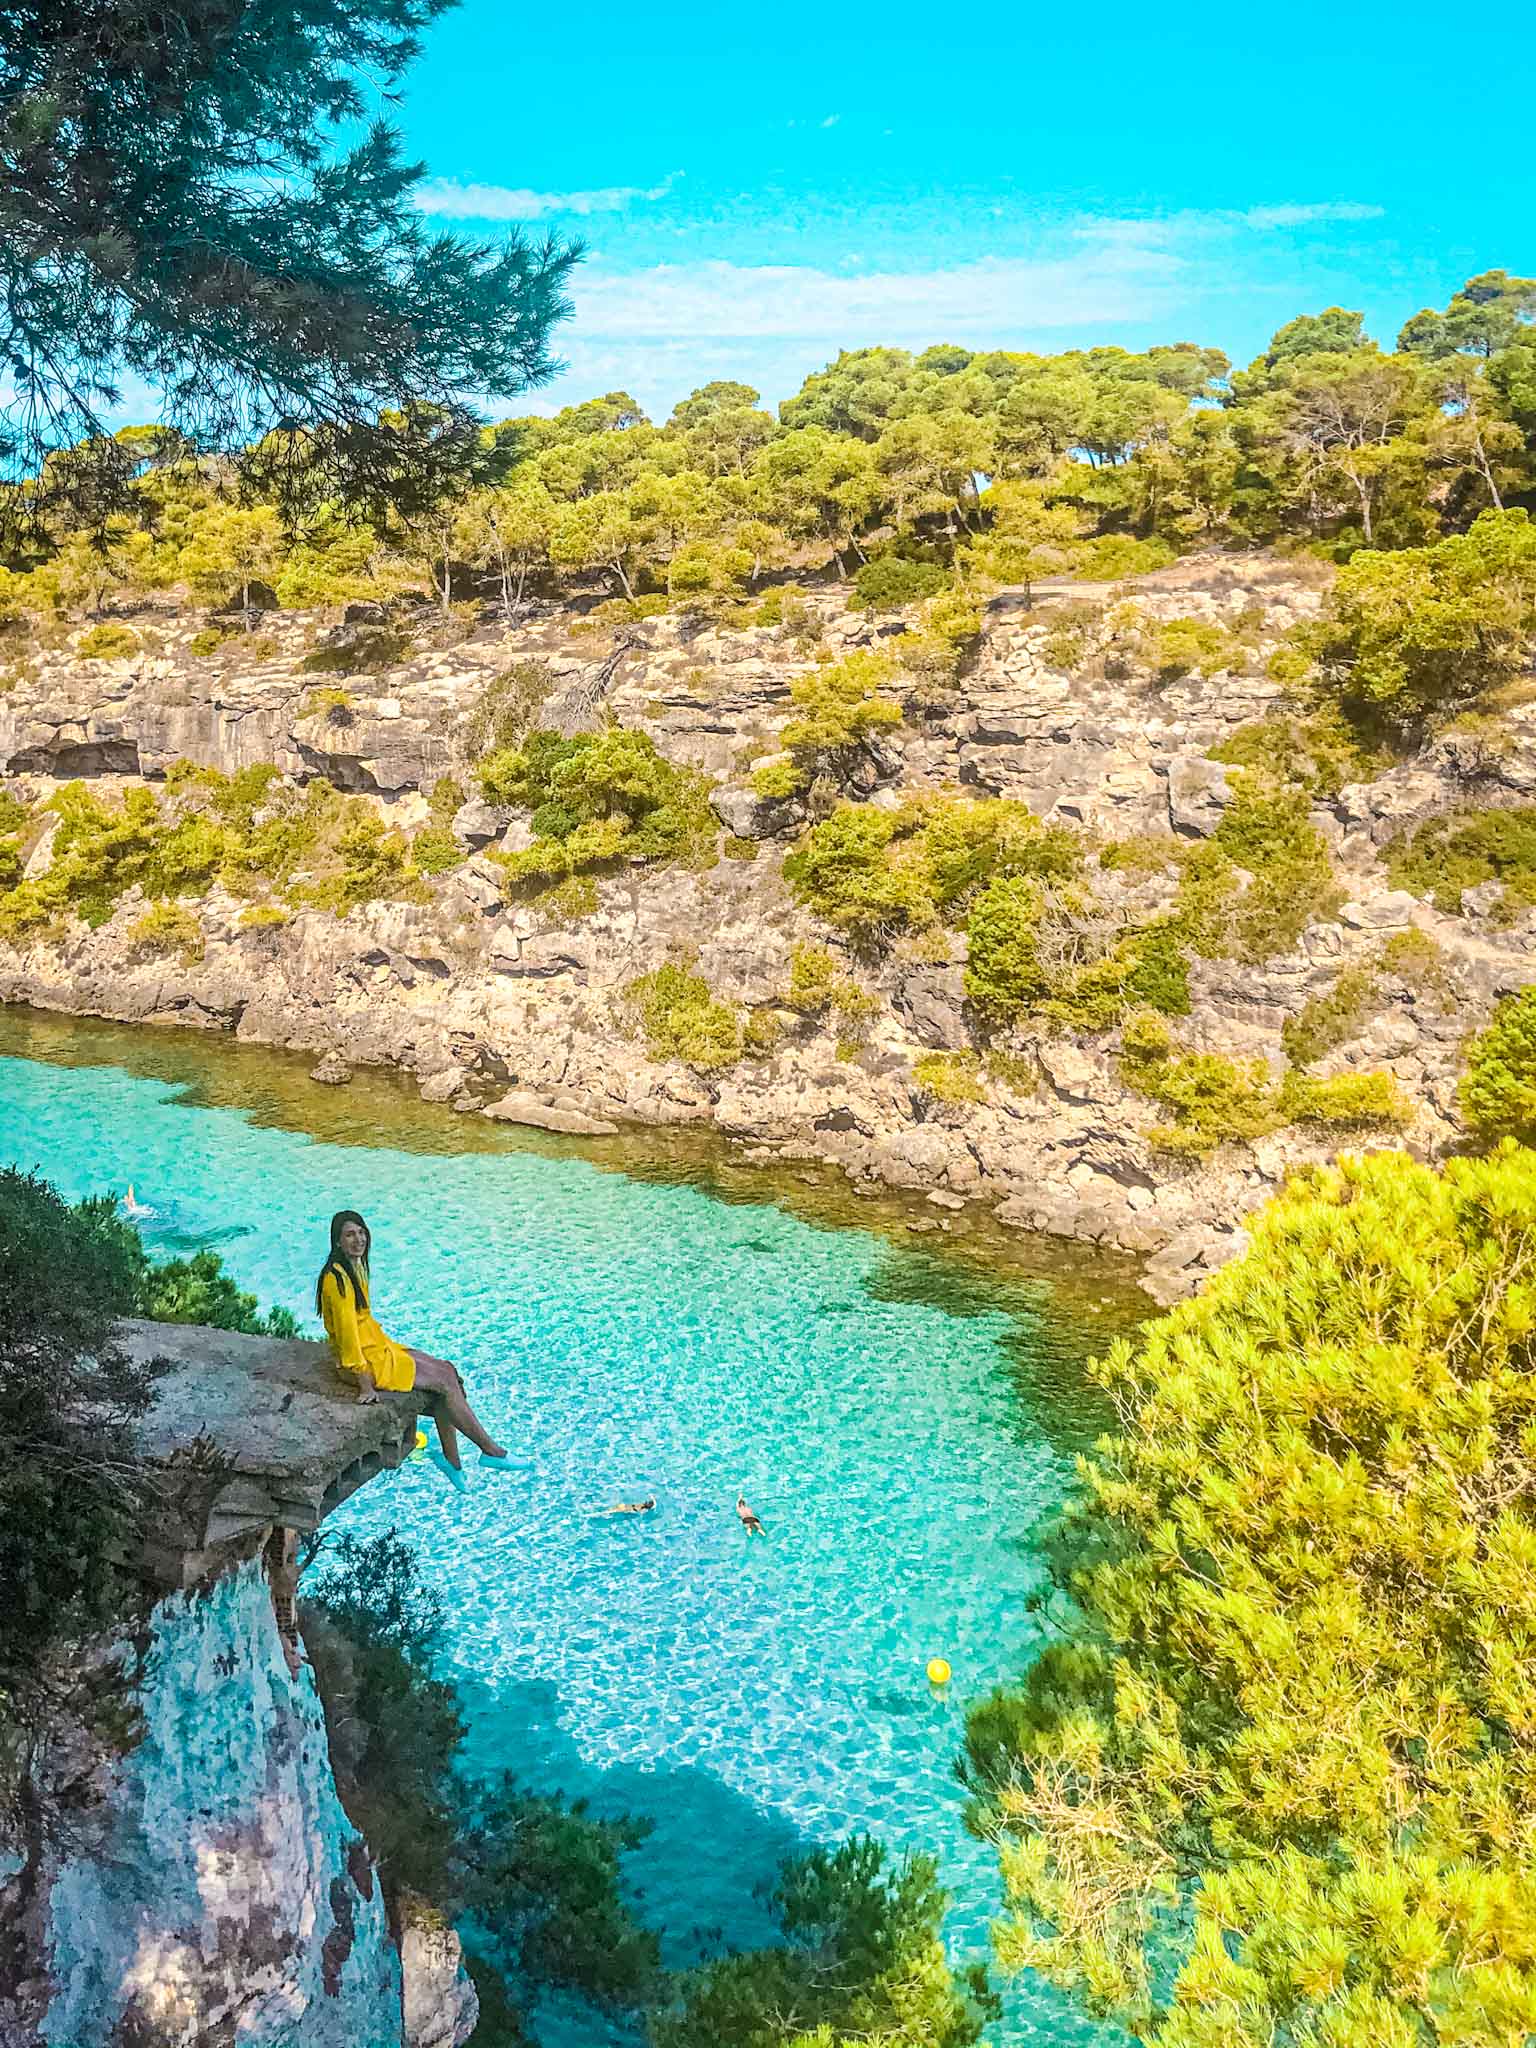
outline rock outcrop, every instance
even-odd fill
[[[462,760],[458,738],[489,680],[513,663],[543,663],[543,722],[578,723],[599,705],[721,781],[711,801],[730,839],[708,873],[632,868],[600,881],[590,915],[512,899],[492,851],[528,843],[527,819],[470,802],[451,821],[467,858],[420,902],[393,901],[251,925],[241,903],[216,889],[199,904],[202,959],[140,956],[125,937],[144,904],[131,899],[99,930],[77,927],[0,956],[0,999],[128,1020],[203,1026],[316,1055],[322,1080],[371,1062],[413,1070],[429,1099],[599,1141],[616,1124],[712,1123],[730,1138],[896,1186],[1000,1203],[1005,1219],[1149,1255],[1154,1286],[1171,1297],[1241,1242],[1241,1218],[1297,1164],[1324,1156],[1338,1141],[1298,1128],[1183,1165],[1148,1149],[1149,1105],[1124,1085],[1104,1034],[1036,1031],[973,1103],[942,1102],[913,1078],[921,1055],[971,1046],[962,939],[937,955],[852,964],[878,1008],[856,1033],[786,1002],[793,948],[829,942],[783,880],[783,852],[807,816],[801,802],[767,802],[744,785],[746,763],[772,753],[791,709],[790,684],[815,660],[805,641],[759,627],[728,630],[668,615],[628,628],[610,647],[546,612],[510,632],[489,624],[451,646],[422,626],[417,651],[382,675],[348,678],[346,707],[314,708],[304,620],[276,614],[267,652],[198,663],[184,653],[191,621],[163,622],[160,649],[132,664],[71,663],[63,653],[0,700],[0,760],[36,794],[66,773],[158,775],[179,754],[228,771],[258,759],[377,795],[394,821],[420,823],[434,779]],[[993,601],[974,658],[954,688],[916,697],[873,768],[875,803],[945,789],[1023,800],[1039,815],[1108,838],[1171,834],[1188,844],[1214,832],[1234,797],[1232,772],[1211,750],[1283,702],[1263,658],[1277,633],[1317,610],[1316,584],[1283,562],[1206,556],[1139,580],[1135,598],[1146,618],[1263,623],[1241,673],[1152,675],[1104,660],[1073,670],[1052,633],[1084,594]],[[1281,1031],[1349,965],[1376,965],[1386,938],[1415,929],[1438,948],[1435,974],[1384,973],[1359,1031],[1313,1071],[1369,1066],[1390,1073],[1415,1107],[1413,1126],[1393,1139],[1431,1156],[1457,1140],[1454,1083],[1463,1039],[1501,993],[1536,979],[1536,918],[1495,921],[1473,891],[1456,917],[1393,886],[1379,851],[1392,834],[1461,802],[1514,804],[1536,793],[1536,706],[1514,706],[1497,740],[1452,731],[1417,759],[1315,804],[1341,880],[1343,903],[1264,965],[1196,962],[1181,1038],[1194,1049],[1287,1064]],[[648,1057],[626,994],[636,977],[685,956],[720,1001],[761,1011],[769,1027],[740,1064],[712,1072]],[[835,590],[808,601],[822,654],[876,644],[902,624],[849,614]],[[1105,898],[1155,916],[1173,883],[1122,872],[1101,878]]]
[[[178,1589],[148,1598],[144,1614],[98,1648],[97,1701],[111,1701],[110,1734],[61,1719],[39,1764],[41,1804],[67,1806],[68,1826],[36,1830],[25,1854],[0,1863],[0,2048],[201,2048],[214,2041],[270,2048],[461,2048],[475,2025],[476,2003],[454,1933],[423,1910],[402,1911],[393,1927],[370,1849],[346,1816],[333,1775],[324,1711],[299,1642],[282,1629],[283,1602],[272,1564],[283,1528],[310,1526],[351,1487],[397,1457],[415,1414],[407,1403],[356,1405],[311,1343],[282,1343],[184,1326],[125,1325],[129,1349],[174,1360],[140,1432],[140,1450],[174,1481],[145,1544],[148,1578]]]

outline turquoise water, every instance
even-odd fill
[[[330,1211],[357,1206],[373,1225],[375,1305],[387,1329],[459,1363],[486,1421],[512,1448],[511,1470],[493,1475],[467,1452],[471,1491],[459,1495],[423,1460],[363,1489],[331,1524],[367,1537],[397,1524],[450,1605],[447,1665],[468,1699],[470,1762],[656,1821],[629,1874],[673,1961],[767,1936],[758,1888],[795,1847],[867,1828],[894,1846],[933,1849],[956,1900],[946,1932],[956,1955],[981,1949],[998,1896],[993,1852],[966,1836],[953,1768],[966,1698],[1017,1672],[1038,1641],[1044,1576],[1029,1539],[1068,1481],[1075,1363],[1084,1346],[1082,1314],[1054,1326],[1049,1288],[1009,1296],[871,1231],[812,1227],[774,1203],[721,1202],[697,1186],[639,1179],[575,1156],[338,1145],[204,1101],[171,1081],[106,1067],[0,1057],[0,1158],[40,1169],[71,1197],[133,1181],[140,1199],[163,1210],[150,1242],[215,1241],[241,1283],[307,1318]],[[1078,2043],[1102,2038],[1043,1986],[1018,1986],[999,2039]],[[585,2048],[602,2036],[591,2021],[551,2012],[545,2040]],[[740,1491],[765,1520],[768,1541],[748,1540],[733,1509]],[[654,1494],[653,1516],[604,1518],[606,1504]],[[953,1664],[954,1686],[937,1695],[923,1669],[934,1654]]]

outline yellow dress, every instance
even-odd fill
[[[369,1373],[380,1390],[410,1391],[415,1385],[416,1365],[409,1351],[388,1337],[370,1311],[367,1267],[358,1267],[361,1301],[355,1303],[352,1291],[332,1268],[325,1273],[321,1293],[322,1316],[328,1338],[340,1367],[353,1373]]]

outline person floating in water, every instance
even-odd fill
[[[128,1183],[126,1194],[121,1201],[121,1207],[125,1216],[130,1220],[136,1222],[154,1217],[158,1212],[150,1205],[141,1203],[136,1196],[133,1184]]]
[[[766,1531],[760,1519],[747,1503],[744,1497],[738,1496],[736,1511],[749,1537],[756,1536],[766,1536]]]
[[[316,1304],[338,1365],[359,1377],[358,1400],[375,1402],[383,1391],[429,1390],[428,1412],[432,1414],[444,1457],[457,1472],[461,1465],[458,1436],[461,1430],[481,1451],[486,1461],[506,1461],[506,1451],[485,1430],[469,1405],[460,1374],[450,1362],[390,1340],[372,1314],[370,1302],[370,1231],[361,1215],[348,1209],[333,1216],[330,1227],[330,1252],[317,1280]]]
[[[642,1501],[619,1503],[604,1510],[604,1514],[613,1515],[643,1514],[654,1510],[656,1504],[653,1496]]]

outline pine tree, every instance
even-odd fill
[[[1084,1465],[1089,1497],[1063,1549],[1083,1626],[1036,1661],[1021,1691],[997,1693],[971,1715],[965,1766],[980,1826],[997,1836],[1013,1914],[997,1940],[1005,1964],[1041,1968],[1158,2048],[1404,2048],[1525,2042],[1536,2030],[1536,1436],[1530,1364],[1536,1258],[1536,1154],[1507,1142],[1488,1160],[1453,1160],[1440,1173],[1396,1153],[1342,1161],[1301,1176],[1258,1218],[1249,1253],[1103,1366],[1121,1424]]]
[[[4,10],[0,72],[0,359],[12,396],[0,412],[0,474],[12,523],[34,521],[51,499],[78,513],[119,502],[134,459],[102,426],[125,378],[139,377],[164,394],[162,422],[200,447],[244,450],[278,500],[299,485],[387,494],[409,477],[410,448],[378,421],[381,412],[422,403],[464,412],[468,393],[509,396],[550,375],[549,334],[567,310],[563,290],[577,248],[511,236],[493,247],[431,232],[411,199],[423,167],[403,162],[395,132],[378,122],[350,146],[338,139],[365,114],[364,84],[395,81],[417,52],[419,35],[452,0],[206,0],[146,11],[134,0],[25,0]],[[76,460],[45,476],[47,456],[74,448]]]

